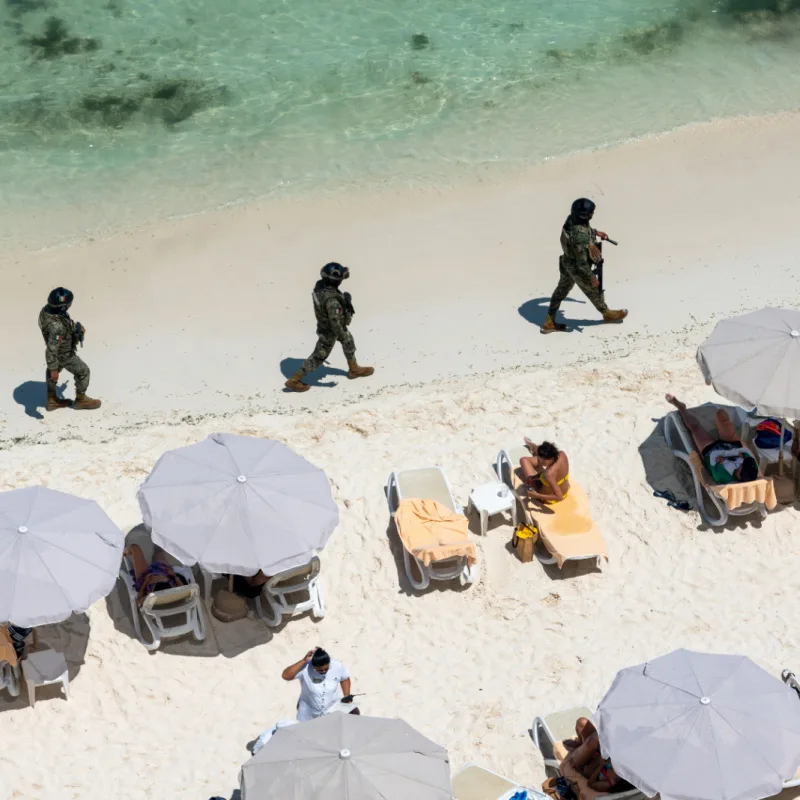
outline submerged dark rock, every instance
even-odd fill
[[[684,37],[684,28],[676,19],[656,24],[643,28],[625,32],[621,37],[624,45],[640,55],[649,55],[657,50],[669,48],[679,42]]]
[[[724,14],[740,21],[746,22],[751,21],[757,22],[769,18],[779,18],[800,13],[800,0],[725,0],[720,10]]]
[[[64,21],[57,17],[51,16],[45,22],[42,34],[26,37],[23,41],[33,52],[35,56],[41,59],[53,59],[68,55],[94,51],[100,48],[100,42],[93,38],[83,38],[70,35],[69,30]]]
[[[430,45],[430,39],[425,33],[414,33],[411,38],[411,48],[414,50],[422,50],[428,48]]]

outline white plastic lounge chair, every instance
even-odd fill
[[[576,707],[555,712],[543,717],[536,717],[532,724],[531,735],[544,760],[545,767],[561,775],[561,763],[568,753],[563,744],[565,740],[575,738],[575,722],[581,717],[592,718],[592,712],[586,707]],[[608,797],[617,800],[644,800],[644,795],[637,789],[606,793],[592,791],[584,777],[577,774],[570,776],[570,780],[577,780],[579,788],[579,796],[587,798]]]
[[[598,568],[608,558],[604,538],[591,518],[585,493],[577,481],[572,480],[568,497],[560,503],[537,511],[537,504],[529,499],[517,470],[521,458],[531,454],[524,445],[501,450],[498,454],[495,466],[495,471],[499,480],[507,485],[514,493],[525,520],[529,523],[535,523],[541,532],[534,551],[538,560],[545,565],[563,565],[570,561],[595,561]],[[573,523],[566,522],[559,526],[556,514],[560,511],[572,517]]]
[[[20,676],[18,667],[12,665],[3,660],[0,664],[0,690],[6,689],[12,697],[18,697],[20,693]]]
[[[456,501],[444,470],[440,467],[436,467],[392,472],[389,478],[385,489],[390,512],[394,516],[401,500],[410,499],[432,500],[458,514],[463,514],[464,509]],[[405,570],[409,581],[416,590],[424,590],[428,588],[431,580],[444,581],[458,579],[463,586],[475,583],[479,577],[476,563],[470,566],[465,556],[459,556],[433,562],[427,567],[403,546]],[[420,578],[416,577],[412,569],[412,559]]]
[[[781,678],[786,685],[793,689],[798,695],[798,701],[800,701],[800,683],[794,673],[788,670],[784,670],[782,673]],[[794,777],[784,783],[784,789],[799,787],[800,785],[800,770],[799,768]]]
[[[255,601],[257,613],[268,626],[277,628],[283,617],[298,616],[310,610],[316,619],[321,619],[325,616],[326,608],[319,582],[320,560],[315,556],[309,564],[292,569],[271,577],[264,586],[261,594]]]
[[[206,624],[198,586],[194,579],[191,569],[181,565],[173,564],[173,569],[187,580],[187,585],[154,592],[147,595],[141,607],[137,603],[137,593],[131,573],[133,566],[128,557],[123,557],[120,573],[120,578],[125,588],[131,609],[132,618],[137,637],[148,650],[153,651],[159,648],[163,639],[181,637],[191,633],[198,642],[206,638]],[[147,548],[148,541],[137,540],[149,562],[152,557],[152,543]],[[150,634],[150,642],[144,635],[141,622],[144,622]]]
[[[452,777],[452,791],[454,800],[507,800],[523,789],[530,800],[544,800],[545,796],[540,792],[529,789],[485,768],[472,764],[468,764]]]
[[[691,456],[693,453],[700,457],[693,440],[683,423],[678,412],[668,412],[664,419],[664,437],[674,456],[687,464],[691,473],[696,497],[696,506],[702,518],[712,527],[724,526],[730,516],[745,516],[756,512],[765,519],[769,512],[764,504],[755,502],[744,504],[735,509],[729,509],[721,498],[707,488],[701,480],[695,461]],[[741,431],[746,415],[743,409],[734,409],[732,421]],[[713,483],[707,473],[704,481]]]

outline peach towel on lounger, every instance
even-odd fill
[[[17,658],[7,626],[0,625],[0,663],[7,662],[12,666],[17,666]]]
[[[587,496],[582,487],[574,479],[570,478],[570,488],[565,499],[555,503],[544,504],[529,498],[524,484],[519,473],[519,469],[515,469],[513,475],[514,489],[527,516],[534,521],[539,530],[542,542],[550,553],[556,559],[558,568],[562,568],[565,561],[586,556],[596,556],[608,559],[607,545],[603,536],[592,519]]]
[[[754,481],[721,485],[714,483],[707,471],[698,453],[694,451],[689,455],[695,472],[706,489],[720,498],[730,511],[749,503],[763,503],[769,512],[774,509],[777,504],[773,480],[769,478],[760,477]]]
[[[400,502],[394,517],[400,539],[406,550],[413,555],[427,567],[431,562],[461,556],[466,557],[470,566],[476,562],[475,545],[468,540],[468,522],[467,518],[432,500],[418,499],[405,499]]]

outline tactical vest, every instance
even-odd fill
[[[332,328],[326,308],[326,303],[331,297],[335,297],[344,309],[344,296],[339,289],[328,284],[324,280],[320,279],[315,285],[312,295],[315,315],[317,323],[317,333],[330,332]]]

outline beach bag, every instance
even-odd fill
[[[248,616],[248,607],[246,599],[225,589],[221,589],[215,594],[211,609],[212,615],[221,622],[227,623],[239,620]]]
[[[780,440],[781,421],[770,417],[769,419],[763,421],[756,426],[756,434],[754,440],[755,445],[762,449],[778,449]],[[791,429],[786,428],[783,439],[784,443],[791,441],[792,435]]]
[[[534,556],[534,548],[539,535],[538,529],[534,525],[520,524],[516,529],[512,538],[512,546],[517,556],[521,562],[526,563],[532,561]]]

